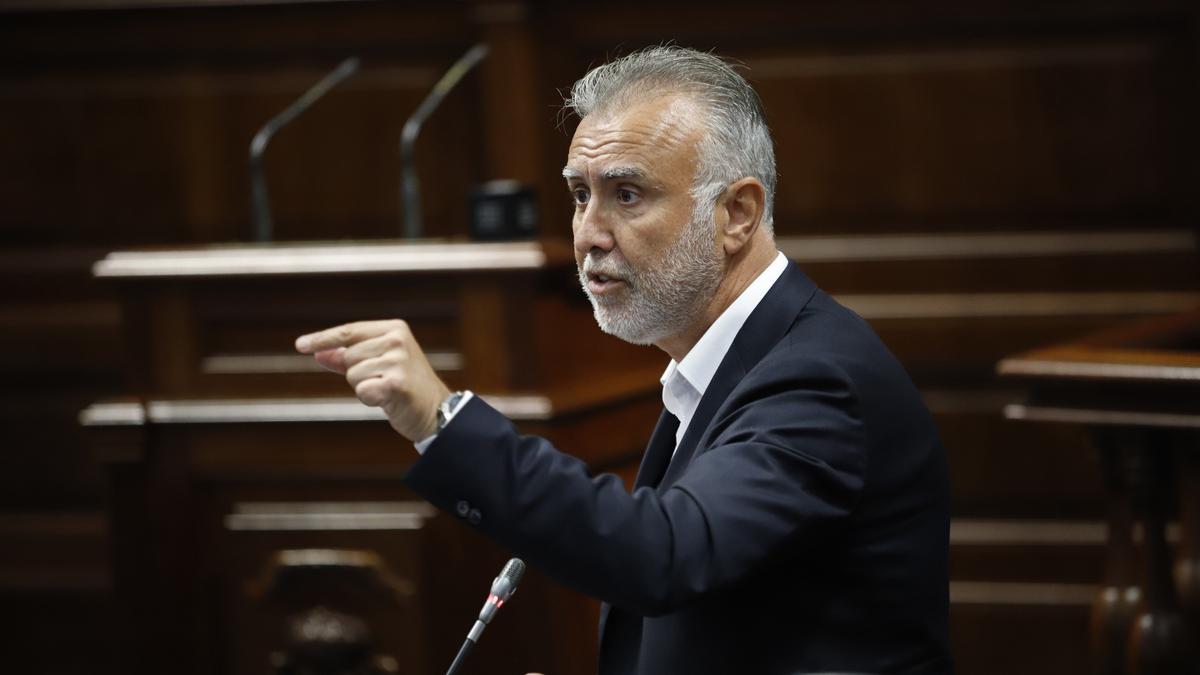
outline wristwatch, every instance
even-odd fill
[[[450,393],[441,403],[437,410],[437,429],[439,432],[443,430],[456,411],[466,393],[463,391],[456,391]]]

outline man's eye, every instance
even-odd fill
[[[590,195],[588,191],[581,188],[579,188],[572,191],[572,195],[575,203],[580,205],[587,204]]]
[[[617,191],[617,198],[620,203],[627,204],[634,202],[637,198],[637,194],[632,191],[627,189],[621,189]]]

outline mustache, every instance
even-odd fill
[[[600,256],[590,252],[585,258],[581,270],[583,275],[599,275],[626,280],[630,280],[637,275],[627,261],[614,254],[608,254]]]

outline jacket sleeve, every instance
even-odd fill
[[[682,478],[661,494],[648,487],[629,493],[615,474],[591,476],[584,462],[556,450],[543,438],[519,435],[510,421],[477,397],[465,406],[404,478],[408,487],[449,513],[477,510],[474,526],[562,583],[618,607],[649,616],[672,612],[694,596],[735,583],[776,552],[801,541],[818,526],[849,516],[862,489],[866,452],[864,431],[855,410],[855,400],[845,376],[828,365],[814,364],[798,376],[764,362],[754,371],[773,374],[748,379],[734,391]]]

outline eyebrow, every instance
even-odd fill
[[[603,171],[601,175],[603,180],[610,180],[626,178],[645,178],[645,173],[639,168],[631,166],[625,166],[623,167],[614,167]]]
[[[601,180],[614,180],[628,178],[635,178],[642,179],[646,178],[646,174],[642,169],[632,166],[619,166],[604,170],[601,174]],[[567,180],[577,179],[582,180],[584,176],[583,172],[569,166],[563,168],[562,175]]]

